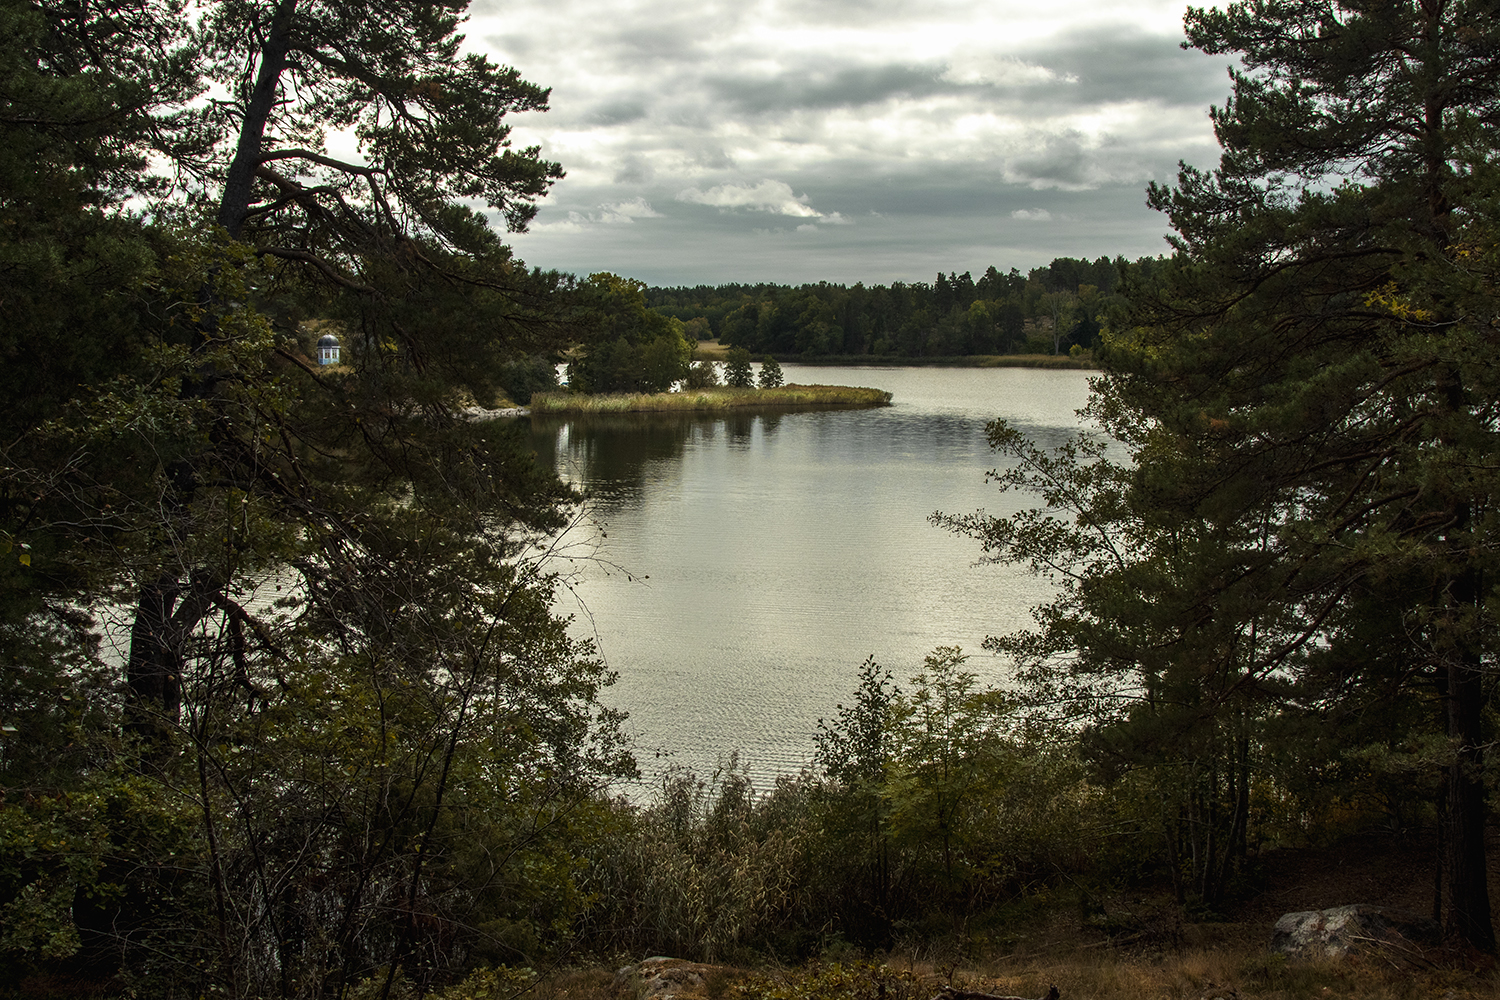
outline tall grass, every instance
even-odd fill
[[[999,959],[977,963],[917,961],[897,953],[865,957],[846,956],[790,966],[762,962],[751,968],[728,966],[700,967],[704,984],[675,993],[684,1000],[935,1000],[951,990],[999,996],[1042,997],[1055,985],[1063,1000],[1417,1000],[1475,1000],[1496,996],[1497,979],[1494,970],[1470,971],[1454,968],[1407,968],[1376,961],[1286,961],[1265,951],[1263,944],[1247,941],[1219,948],[1142,954],[1098,949],[1060,949],[1053,955],[1029,960]],[[602,969],[589,974],[570,969],[538,981],[532,994],[538,1000],[611,1000],[643,995]]]
[[[739,389],[723,387],[672,393],[591,395],[562,393],[537,393],[531,399],[532,414],[560,413],[595,414],[665,411],[719,411],[744,408],[781,409],[833,407],[870,407],[890,405],[892,393],[872,388],[842,386],[789,384],[773,389]]]
[[[821,953],[836,939],[878,949],[906,940],[914,946],[970,928],[995,906],[1018,899],[1023,910],[1082,875],[1081,867],[1111,853],[1097,832],[1101,817],[1081,789],[1083,776],[1068,763],[1040,758],[1008,765],[1002,793],[976,796],[971,808],[952,811],[956,830],[949,857],[941,842],[897,830],[875,837],[868,792],[805,773],[759,794],[734,762],[707,780],[680,771],[665,782],[658,800],[645,808],[616,804],[616,822],[590,850],[591,858],[579,886],[593,902],[575,926],[578,943],[596,953],[664,954],[702,961],[746,960],[756,955],[795,959]]]

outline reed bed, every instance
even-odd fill
[[[533,396],[530,406],[532,414],[602,414],[671,411],[719,411],[744,408],[765,409],[786,409],[847,407],[852,408],[885,406],[891,403],[892,393],[882,390],[862,387],[788,384],[774,389],[748,389],[718,388],[670,393],[642,394],[608,394],[590,395],[563,393],[539,393]]]

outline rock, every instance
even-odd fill
[[[503,417],[513,417],[529,415],[530,409],[523,407],[515,407],[492,409],[476,406],[462,408],[459,413],[468,420],[488,420]]]
[[[1357,949],[1382,947],[1416,954],[1423,947],[1440,945],[1442,938],[1441,928],[1431,919],[1405,910],[1362,904],[1353,904],[1319,911],[1288,913],[1277,920],[1271,943],[1271,951],[1299,958],[1340,958]]]
[[[637,987],[635,995],[642,1000],[674,1000],[681,997],[701,996],[708,977],[717,967],[663,956],[655,956],[644,960],[637,965],[621,968],[617,976]]]

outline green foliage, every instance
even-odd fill
[[[717,387],[719,383],[717,372],[713,362],[705,360],[692,364],[683,387],[688,390],[697,390]]]
[[[136,769],[150,799],[193,823],[187,846],[134,837],[128,815],[104,822],[98,836],[132,842],[114,850],[135,888],[84,912],[63,903],[112,879],[61,861],[0,901],[12,907],[16,961],[33,966],[106,952],[144,989],[214,981],[253,991],[283,981],[293,992],[352,979],[392,960],[440,978],[483,940],[472,930],[505,921],[536,926],[538,940],[551,941],[584,904],[575,857],[599,783],[634,771],[615,714],[596,703],[612,676],[550,611],[554,580],[526,553],[532,531],[555,527],[567,491],[535,469],[514,427],[423,421],[395,414],[363,380],[368,372],[398,376],[379,358],[359,358],[337,374],[286,361],[263,315],[239,306],[215,308],[216,343],[195,353],[167,341],[138,359],[148,378],[116,378],[36,432],[36,447],[76,448],[107,463],[154,455],[160,465],[101,484],[71,469],[53,480],[59,503],[92,516],[60,523],[32,517],[38,552],[55,574],[64,555],[80,565],[75,578],[100,579],[133,597],[139,584],[178,634],[170,689],[134,672],[123,719],[142,741],[138,754],[115,738],[123,706],[106,691],[86,616],[23,604],[4,695],[13,730],[48,734],[42,746],[9,748],[2,758],[19,829],[45,830],[45,805],[71,786],[91,787],[101,759]],[[313,453],[228,448],[227,421],[255,440],[323,442]],[[214,249],[182,244],[183,287],[200,286]],[[215,280],[225,302],[241,297],[254,263],[235,259]],[[219,374],[213,400],[184,398],[183,390],[206,368]],[[185,458],[203,479],[182,491],[166,473]],[[283,482],[295,483],[297,504],[289,506]]]
[[[852,705],[837,704],[837,717],[831,724],[819,719],[814,760],[829,777],[848,785],[862,782],[876,784],[883,782],[890,757],[890,747],[897,703],[902,694],[890,672],[879,666],[871,654],[859,668],[859,682]]]
[[[672,773],[664,783],[657,803],[633,813],[614,839],[604,842],[587,882],[596,903],[585,924],[587,937],[597,946],[716,960],[744,954],[798,925],[798,909],[812,880],[806,848],[817,815],[807,807],[812,789],[803,783],[783,781],[766,798],[757,800],[751,782],[731,763],[708,782],[689,773]]]
[[[758,387],[762,389],[770,389],[780,387],[784,382],[784,377],[779,363],[770,355],[766,355],[762,360],[762,366],[757,381]]]
[[[451,560],[436,573],[419,561],[431,537],[397,523],[390,523],[381,584],[352,595],[321,587],[345,633],[345,651],[283,666],[285,685],[268,683],[263,698],[245,712],[213,697],[211,674],[188,691],[188,728],[210,792],[224,811],[211,855],[226,900],[267,899],[278,914],[270,927],[230,916],[221,930],[242,946],[274,950],[280,973],[304,982],[349,981],[371,972],[370,937],[400,940],[403,911],[440,926],[495,928],[499,922],[528,923],[548,938],[583,904],[573,852],[588,827],[591,796],[600,776],[632,773],[615,714],[597,708],[595,698],[610,676],[548,611],[549,586],[481,552]],[[423,968],[437,968],[439,940],[452,939],[454,930],[410,943]],[[319,915],[335,900],[344,900],[341,922],[322,925]],[[315,932],[328,950],[310,954],[300,945]],[[401,564],[413,566],[410,576],[390,571]],[[483,950],[471,931],[466,946]]]
[[[524,406],[530,402],[533,393],[551,391],[559,387],[556,368],[552,361],[545,356],[537,355],[506,363],[500,370],[500,387],[513,402]]]
[[[1484,875],[1486,713],[1493,700],[1492,523],[1497,484],[1477,457],[1497,449],[1491,411],[1494,301],[1484,246],[1492,245],[1494,120],[1499,20],[1483,5],[1390,6],[1235,3],[1224,10],[1190,9],[1186,21],[1191,45],[1239,58],[1230,100],[1211,112],[1224,152],[1215,171],[1183,167],[1174,187],[1152,185],[1149,202],[1172,219],[1175,258],[1125,275],[1129,306],[1101,335],[1102,376],[1089,412],[1116,444],[1075,442],[1047,455],[997,424],[990,439],[1011,461],[999,483],[1043,495],[1046,512],[944,521],[979,538],[993,559],[1022,563],[1061,585],[1060,597],[1037,612],[1038,629],[991,643],[1020,661],[1036,705],[1072,705],[1087,755],[1109,779],[1141,774],[1162,796],[1163,843],[1182,898],[1214,902],[1252,841],[1281,835],[1259,804],[1345,824],[1376,804],[1419,816],[1411,792],[1445,790],[1449,931],[1486,951],[1494,946]],[[1446,736],[1451,755],[1398,796],[1371,762],[1423,761],[1412,749],[1435,731]]]
[[[383,974],[422,993],[453,981],[472,955],[529,932],[538,949],[552,948],[587,902],[578,850],[607,824],[599,786],[635,771],[615,712],[598,704],[613,675],[550,609],[557,582],[538,555],[576,497],[536,462],[517,427],[461,419],[458,408],[507,382],[544,380],[564,337],[566,280],[520,267],[462,201],[487,200],[520,227],[557,168],[506,144],[505,111],[542,108],[544,92],[482,59],[458,54],[460,6],[332,7],[222,3],[196,21],[171,2],[112,8],[3,4],[0,56],[8,79],[0,173],[15,181],[0,211],[0,282],[12,313],[0,342],[15,391],[0,464],[0,960],[7,983],[59,975],[92,989],[162,996],[332,995]],[[149,153],[217,196],[219,230],[197,200],[173,202],[146,171]],[[346,351],[337,369],[319,369],[306,355],[312,329],[337,331]],[[318,152],[328,131],[353,127],[366,162],[341,164]],[[123,664],[100,654],[106,615],[125,646]],[[193,105],[205,77],[225,84],[222,101]],[[120,209],[126,195],[154,206],[151,224]]]
[[[535,202],[562,173],[558,165],[539,159],[537,148],[512,149],[506,114],[546,109],[547,91],[521,79],[517,71],[459,51],[465,4],[441,6],[401,0],[393,4],[290,5],[264,0],[236,0],[214,6],[195,32],[201,72],[232,96],[212,121],[211,176],[219,185],[217,221],[234,237],[257,241],[264,250],[291,262],[308,260],[280,236],[299,221],[326,234],[336,244],[374,253],[380,242],[398,232],[431,245],[484,255],[498,251],[499,243],[465,201],[472,198],[502,212],[510,229],[523,230],[536,211]],[[345,163],[325,154],[323,136],[336,129],[349,129],[358,139],[364,163]],[[324,269],[341,270],[333,254],[318,259]],[[358,200],[340,196],[340,190],[359,190]]]
[[[1004,275],[992,267],[976,280],[969,274],[938,274],[936,282],[850,287],[823,282],[793,288],[771,285],[646,289],[649,307],[663,315],[708,325],[723,343],[756,352],[816,356],[896,355],[931,358],[1024,352],[1059,353],[1071,343],[1093,348],[1098,331],[1124,303],[1115,290],[1126,261],[1101,257],[1093,261],[1059,258],[1025,276],[1013,269]],[[1034,352],[1028,340],[1028,330],[1036,343]],[[1149,266],[1149,258],[1135,266]]]
[[[891,833],[897,844],[938,846],[941,852],[943,881],[950,891],[973,881],[972,867],[986,863],[970,851],[978,845],[979,825],[987,820],[983,804],[996,797],[1005,784],[1011,748],[1003,723],[1009,708],[997,692],[976,690],[976,676],[960,668],[967,658],[955,647],[945,647],[928,654],[921,672],[911,678],[911,694],[898,697],[892,706],[891,757],[883,790]]]
[[[839,787],[837,809],[830,817],[842,817],[842,824],[824,827],[827,839],[851,845],[839,853],[844,859],[857,858],[867,873],[844,893],[860,906],[845,918],[845,930],[859,939],[884,943],[890,936],[891,877],[890,812],[887,797],[887,769],[892,763],[892,745],[896,737],[894,729],[901,692],[890,673],[879,666],[871,654],[861,665],[853,704],[837,706],[837,717],[831,724],[819,719],[814,760]]]
[[[1144,824],[1129,809],[1135,798],[1106,795],[1066,745],[1017,732],[1006,700],[979,688],[957,649],[938,649],[904,695],[871,657],[861,666],[857,696],[818,728],[818,759],[826,776],[801,775],[760,794],[733,765],[705,780],[683,772],[670,776],[648,805],[613,804],[613,823],[601,823],[583,884],[592,902],[575,926],[579,940],[592,950],[666,954],[708,960],[742,960],[756,954],[792,957],[822,954],[851,942],[864,947],[917,946],[996,906],[1037,897],[1062,881],[1092,884],[1127,879],[1142,869],[1141,858],[1160,843],[1154,827],[1138,838],[1129,833]]]
[[[856,941],[888,946],[900,929],[930,914],[954,915],[975,912],[1049,883],[1061,872],[1089,872],[1093,856],[1108,856],[1115,865],[1127,865],[1131,849],[1106,848],[1101,832],[1115,823],[1111,802],[1088,783],[1079,762],[1066,747],[1017,730],[1010,703],[996,692],[980,689],[960,650],[942,647],[930,654],[904,693],[870,657],[861,668],[856,702],[840,708],[836,722],[820,724],[817,759],[832,780],[825,788],[816,870],[840,885],[839,926]]]
[[[657,337],[642,348],[642,374],[639,388],[646,392],[668,392],[677,381],[687,378],[692,349],[683,338],[679,329]]]
[[[74,959],[84,965],[111,965],[123,958],[140,971],[163,961],[152,952],[176,950],[167,961],[188,964],[197,956],[190,945],[167,932],[167,927],[193,917],[204,899],[183,868],[203,848],[192,804],[165,799],[158,782],[111,770],[77,778],[69,791],[42,789],[14,790],[0,808],[0,963],[11,983]]]
[[[754,376],[751,366],[749,351],[742,348],[733,348],[728,353],[725,368],[725,385],[732,388],[754,388]]]
[[[568,365],[568,383],[576,391],[587,393],[629,392],[666,392],[677,382],[688,378],[693,348],[684,335],[683,323],[645,308],[644,284],[607,273],[593,274],[578,291],[575,329],[583,344],[581,351]]]

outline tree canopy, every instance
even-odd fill
[[[1184,166],[1174,186],[1152,186],[1149,201],[1172,220],[1176,253],[1164,267],[1126,274],[1129,314],[1104,333],[1104,370],[1090,411],[1127,456],[1082,442],[1049,456],[1007,427],[992,427],[992,443],[1021,463],[1000,475],[1002,486],[1039,489],[1056,515],[950,518],[948,524],[977,535],[995,557],[1023,562],[1062,583],[1062,597],[1041,612],[1039,630],[994,642],[1032,666],[1039,697],[1070,696],[1091,718],[1085,739],[1095,760],[1118,773],[1151,769],[1182,796],[1174,815],[1192,846],[1194,891],[1211,902],[1243,846],[1254,787],[1294,794],[1312,781],[1373,789],[1384,772],[1446,819],[1443,913],[1449,933],[1487,952],[1494,949],[1484,859],[1486,713],[1493,697],[1494,620],[1495,388],[1490,368],[1497,328],[1490,265],[1496,116],[1496,13],[1486,4],[1287,3],[1258,0],[1187,13],[1190,44],[1239,57],[1231,99],[1211,113],[1224,155],[1212,172]]]
[[[647,308],[644,283],[604,272],[593,274],[579,290],[577,326],[583,335],[568,366],[569,387],[585,392],[668,392],[674,383],[688,378],[693,347],[686,341],[682,322]]]
[[[811,357],[861,355],[936,358],[983,354],[1063,353],[1071,346],[1092,349],[1103,318],[1122,303],[1115,292],[1125,258],[1100,257],[1092,261],[1063,257],[1023,275],[1014,268],[1004,273],[991,266],[977,280],[968,272],[936,275],[936,281],[848,286],[823,282],[793,287],[766,284],[655,288],[646,291],[650,308],[697,327],[703,338],[713,335],[726,344],[758,353]],[[1137,266],[1151,267],[1147,259]]]
[[[577,832],[595,820],[600,783],[634,771],[617,714],[597,702],[613,674],[553,611],[547,539],[567,525],[576,496],[537,463],[514,427],[465,419],[464,406],[488,401],[511,367],[571,343],[570,279],[526,270],[469,204],[482,201],[520,229],[559,170],[532,151],[509,148],[507,114],[545,109],[546,91],[459,48],[463,4],[217,3],[196,20],[172,0],[88,6],[7,0],[1,6],[0,293],[7,305],[0,481],[0,626],[7,658],[0,729],[0,979],[63,973],[157,995],[341,995],[369,978],[380,995],[450,979],[479,953],[516,959],[583,905],[575,863]],[[316,365],[312,343],[327,333],[343,342],[340,365]],[[331,155],[330,136],[352,133],[358,154]]]

